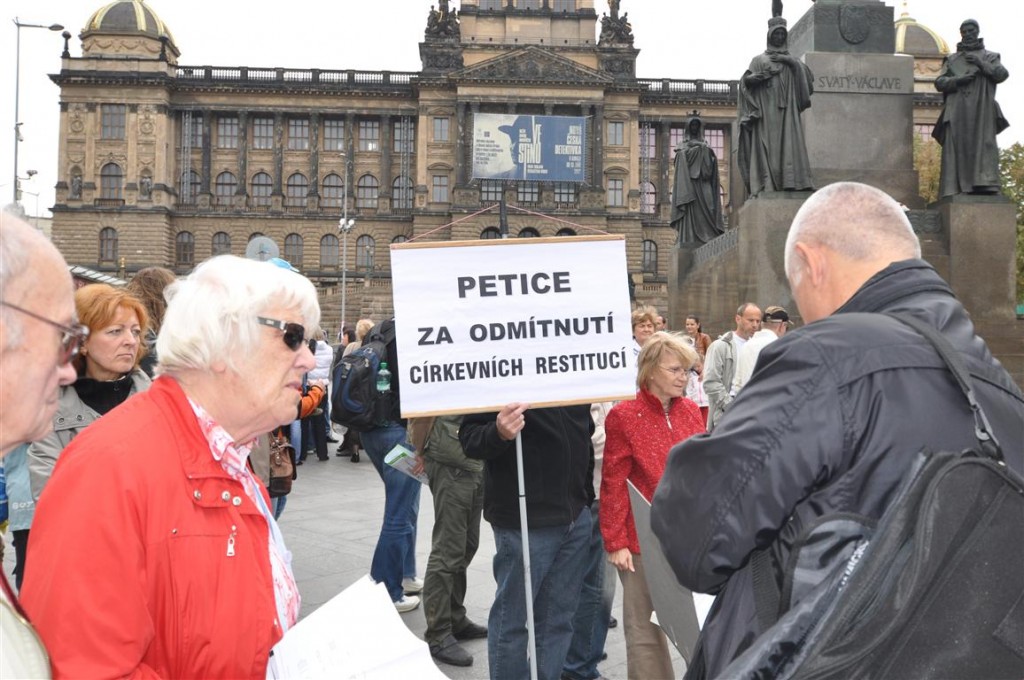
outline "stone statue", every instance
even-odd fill
[[[76,199],[80,199],[82,191],[82,175],[76,174],[71,177],[71,184],[69,198]]]
[[[599,44],[603,45],[612,44],[626,44],[633,45],[634,37],[632,33],[632,28],[628,20],[628,12],[619,17],[620,5],[620,0],[608,0],[609,7],[611,15],[602,14],[601,21],[601,29],[599,37]]]
[[[754,57],[740,82],[738,111],[740,127],[739,154],[740,173],[751,198],[765,191],[812,190],[813,186],[800,113],[811,106],[810,98],[813,92],[813,75],[808,67],[788,53],[786,21],[781,17],[773,17],[769,22],[767,51]]]
[[[432,5],[429,11],[427,25],[425,32],[426,37],[447,38],[458,38],[461,31],[457,11],[449,9],[448,0],[441,0],[437,9]]]
[[[141,176],[140,182],[139,197],[146,199],[150,198],[152,189],[152,179],[147,175]]]
[[[677,244],[703,244],[724,233],[721,204],[718,160],[714,151],[707,143],[704,137],[704,123],[695,111],[687,123],[685,139],[675,151],[671,223],[677,232]]]
[[[995,194],[1000,191],[999,154],[995,136],[1009,125],[995,99],[996,85],[1008,79],[1008,70],[1002,66],[999,54],[985,49],[977,21],[969,18],[960,25],[961,41],[957,46],[957,51],[944,59],[942,70],[935,82],[935,88],[944,94],[944,106],[932,134],[942,147],[939,195],[944,197],[960,194]]]
[[[608,0],[608,4],[610,13],[612,19],[616,20],[619,18],[620,0]]]

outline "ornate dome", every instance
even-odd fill
[[[165,24],[143,0],[114,0],[93,13],[80,34],[86,52],[108,52],[110,47],[116,43],[118,47],[115,52],[154,53],[160,51],[159,44],[164,38],[167,43],[167,56],[171,61],[179,55],[173,36]],[[140,41],[149,42],[145,49],[139,50]]]
[[[945,57],[950,51],[947,43],[939,34],[910,17],[907,7],[907,2],[903,2],[902,16],[895,22],[896,36],[896,52],[918,57]]]

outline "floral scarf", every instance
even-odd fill
[[[253,442],[238,445],[203,407],[189,399],[201,430],[208,442],[213,457],[230,477],[241,483],[248,497],[261,512],[268,524],[269,534],[268,548],[278,619],[283,633],[296,623],[298,619],[301,600],[291,567],[292,556],[284,544],[283,536],[266,502],[259,484],[246,464]]]

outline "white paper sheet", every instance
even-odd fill
[[[275,647],[268,668],[267,678],[278,680],[293,680],[331,677],[340,680],[391,680],[395,678],[408,678],[446,680],[446,676],[435,665],[425,642],[419,639],[408,629],[395,609],[384,585],[375,583],[367,576],[346,589],[296,624]]]

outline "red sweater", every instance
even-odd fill
[[[645,389],[640,389],[634,401],[620,402],[609,412],[605,421],[606,442],[604,452],[600,498],[600,526],[606,549],[609,554],[627,546],[633,554],[640,554],[640,548],[630,503],[626,481],[630,480],[647,499],[651,499],[664,471],[669,450],[677,443],[705,430],[699,409],[691,400],[684,398],[672,399],[667,416],[660,400]]]

